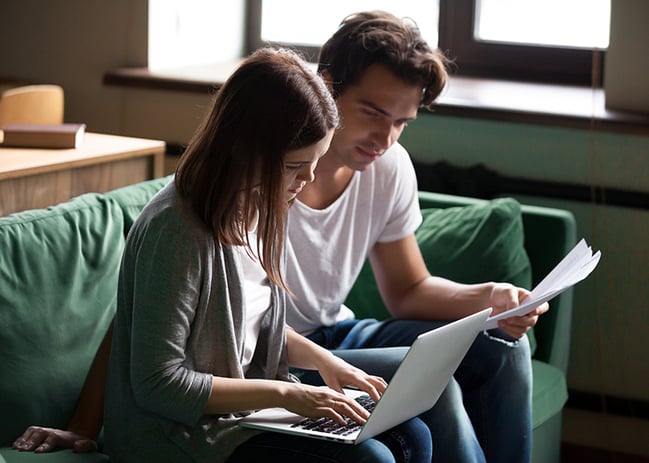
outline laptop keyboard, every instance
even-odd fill
[[[292,425],[291,427],[311,430],[345,436],[359,429],[362,426],[349,418],[346,418],[346,424],[342,425],[330,418],[324,417],[318,418],[306,418],[299,422]],[[370,413],[374,410],[376,404],[372,398],[368,395],[363,395],[354,399]]]

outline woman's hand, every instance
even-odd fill
[[[387,386],[386,381],[377,376],[370,375],[344,361],[327,350],[288,328],[286,334],[289,364],[300,368],[317,370],[328,387],[317,387],[299,384],[289,389],[287,405],[281,405],[287,409],[308,417],[326,416],[343,424],[345,415],[358,423],[364,423],[369,414],[359,403],[343,394],[343,387],[353,387],[368,393],[373,400],[378,401]]]
[[[342,394],[344,387],[353,387],[368,393],[373,400],[377,401],[387,386],[386,381],[377,376],[369,375],[362,370],[351,365],[324,348],[318,345],[287,327],[286,335],[289,364],[299,368],[317,370],[328,387]]]
[[[51,428],[35,426],[30,426],[22,435],[13,442],[12,448],[21,451],[32,451],[38,453],[50,452],[56,448],[71,448],[76,452],[86,452],[95,451],[97,447],[96,441],[75,432]]]
[[[364,424],[370,413],[361,406],[358,402],[342,393],[325,386],[320,387],[297,383],[293,383],[286,393],[283,407],[292,412],[307,417],[327,417],[332,419],[342,425],[346,424],[345,416],[360,424]]]
[[[351,365],[335,355],[328,353],[319,364],[317,368],[325,383],[331,388],[341,393],[344,387],[351,387],[359,389],[369,394],[374,401],[378,401],[381,395],[387,387],[387,383],[383,378],[367,374],[362,370]]]

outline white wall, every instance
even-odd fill
[[[649,2],[645,0],[612,0],[611,9],[611,17],[610,42],[605,63],[605,79],[606,101],[607,107],[614,109],[622,109],[645,112],[649,112],[649,52],[646,47],[649,42]]]
[[[71,122],[86,122],[89,131],[93,131],[155,138],[181,143],[188,140],[209,102],[209,95],[147,90],[136,90],[103,85],[105,71],[126,66],[146,66],[148,58],[148,0],[21,0],[17,1],[3,1],[0,11],[1,22],[0,35],[0,79],[16,79],[29,83],[54,83],[62,85],[65,91],[65,120]],[[231,0],[225,8],[220,8],[221,14],[210,17],[211,25],[216,31],[229,31],[227,34],[204,45],[216,48],[215,57],[229,57],[242,47],[241,34],[236,32],[237,27],[242,28],[243,0]]]
[[[146,0],[113,0],[109,2],[98,0],[53,0],[44,2],[38,0],[4,1],[1,9],[2,19],[0,57],[0,77],[12,77],[32,83],[58,83],[65,89],[66,120],[86,122],[89,130],[115,132],[119,129],[119,116],[122,108],[120,98],[102,84],[104,71],[119,65],[146,65]]]

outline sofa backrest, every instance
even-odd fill
[[[414,234],[427,267],[431,274],[468,284],[490,281],[507,281],[526,288],[531,285],[532,273],[529,259],[525,251],[523,227],[520,204],[509,198],[448,207],[430,201],[426,193],[420,192],[420,199],[423,221]],[[389,314],[382,301],[368,260],[364,266],[345,303],[361,318],[387,318]]]
[[[123,187],[104,194],[90,193],[49,208],[22,212],[0,218],[0,360],[0,447],[8,445],[30,425],[37,425],[64,428],[71,417],[92,359],[114,315],[117,290],[117,280],[125,238],[136,217],[147,202],[170,180],[170,176]]]
[[[122,187],[105,193],[106,198],[116,201],[123,214],[124,230],[124,236],[126,236],[138,215],[151,198],[163,187],[172,180],[173,175],[168,176]]]
[[[532,273],[531,287],[535,286],[573,247],[577,241],[575,216],[568,210],[522,204],[521,208],[524,236],[524,247],[530,261]],[[571,288],[553,299],[550,303],[551,310],[540,317],[534,329],[535,345],[534,358],[548,363],[567,373],[569,355],[572,312],[573,289]],[[434,207],[443,208],[483,203],[487,200],[429,192],[420,192],[419,196],[421,208]]]
[[[521,204],[513,198],[500,198],[488,200],[430,192],[419,191],[419,200],[424,222],[415,235],[427,265],[431,273],[465,283],[474,283],[486,281],[506,281],[531,290],[569,251],[576,242],[576,228],[574,216],[566,210]],[[551,300],[551,310],[541,317],[529,336],[534,358],[551,364],[566,373],[568,364],[572,310],[572,288]],[[386,318],[388,314],[380,297],[369,262],[367,261],[345,303],[360,317]]]
[[[8,445],[30,425],[65,427],[72,413],[89,366],[114,314],[118,271],[124,242],[124,224],[122,212],[115,201],[94,193],[84,195],[50,208],[22,212],[0,218],[0,360],[0,446]]]

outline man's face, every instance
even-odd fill
[[[407,123],[415,119],[421,99],[423,89],[416,85],[406,84],[383,66],[377,64],[369,67],[356,85],[348,87],[337,100],[341,116],[341,127],[336,131],[327,156],[336,156],[339,162],[354,170],[364,170],[398,140]]]

